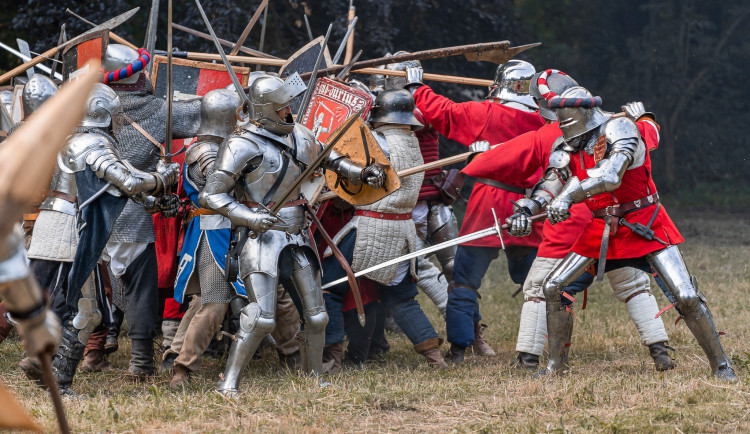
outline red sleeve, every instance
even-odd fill
[[[461,171],[469,176],[482,178],[486,178],[513,185],[520,179],[525,179],[532,176],[538,171],[547,167],[552,144],[557,137],[562,134],[556,124],[546,125],[538,130],[527,132],[495,147],[477,156]]]
[[[654,121],[648,118],[641,118],[636,124],[638,128],[642,138],[646,146],[647,150],[652,151],[658,148],[659,144],[660,137],[659,132],[659,128],[658,124]]]
[[[473,102],[456,103],[445,97],[437,94],[428,86],[424,85],[418,88],[414,95],[415,105],[421,112],[427,122],[436,130],[444,136],[467,146],[476,141],[485,130],[489,117],[487,105],[481,102]]]

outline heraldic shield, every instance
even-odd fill
[[[329,189],[333,191],[340,197],[354,206],[368,205],[381,199],[400,188],[401,184],[397,173],[390,165],[388,160],[371,131],[362,119],[358,118],[354,124],[350,127],[339,142],[333,147],[340,155],[346,155],[354,162],[364,166],[375,164],[379,165],[385,172],[386,176],[385,187],[378,189],[371,188],[367,184],[353,185],[347,180],[330,171],[326,171],[326,180]]]

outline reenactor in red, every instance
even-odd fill
[[[526,132],[540,128],[545,123],[537,111],[537,107],[528,92],[530,80],[536,71],[530,63],[518,60],[512,60],[498,67],[495,80],[485,101],[457,103],[437,94],[428,86],[422,83],[422,67],[407,68],[407,87],[412,91],[417,107],[432,127],[447,138],[458,142],[477,152],[488,149],[490,143],[502,143]],[[446,312],[447,336],[451,344],[449,359],[455,363],[463,362],[465,349],[479,340],[483,342],[478,304],[478,290],[489,265],[504,247],[512,280],[518,284],[523,283],[536,254],[536,249],[542,240],[540,223],[529,238],[512,237],[506,232],[503,239],[491,236],[460,245],[456,253]],[[463,235],[490,227],[494,224],[493,208],[501,220],[513,214],[512,201],[521,199],[528,189],[532,188],[541,175],[541,168],[539,173],[509,185],[486,179],[478,179],[469,200],[464,220],[459,235]],[[486,354],[495,354],[485,342]]]
[[[541,94],[556,113],[564,138],[555,141],[545,176],[529,198],[517,202],[518,211],[508,219],[514,233],[521,234],[529,231],[531,217],[546,208],[550,222],[556,225],[570,218],[572,204],[585,203],[593,216],[567,255],[548,275],[543,284],[546,306],[550,356],[547,367],[537,374],[542,375],[564,371],[567,367],[567,356],[573,322],[572,313],[564,307],[561,299],[562,288],[574,281],[590,267],[595,265],[598,280],[605,272],[625,267],[632,267],[658,274],[665,284],[666,293],[705,353],[715,377],[728,381],[737,381],[737,377],[723,349],[704,294],[699,290],[695,276],[690,274],[678,246],[684,240],[661,203],[651,172],[650,156],[636,124],[628,117],[609,117],[600,109],[601,99],[580,86],[574,86],[557,95],[543,82],[546,77],[542,76],[538,82]]]

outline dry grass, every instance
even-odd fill
[[[498,260],[483,284],[482,312],[489,327],[485,334],[500,356],[492,359],[471,358],[468,365],[438,373],[425,368],[404,337],[389,335],[393,350],[384,361],[330,378],[332,386],[321,390],[312,379],[277,370],[275,353],[265,352],[263,360],[252,362],[241,388],[242,397],[236,401],[226,400],[212,390],[224,363],[210,358],[191,386],[175,393],[168,389],[166,376],[140,385],[128,382],[120,373],[78,374],[75,389],[93,398],[66,404],[71,424],[76,431],[151,431],[180,432],[225,431],[319,432],[326,431],[476,431],[497,432],[584,431],[678,431],[750,431],[750,308],[746,307],[750,286],[748,259],[750,255],[750,224],[744,215],[714,214],[704,218],[700,212],[673,212],[687,240],[683,247],[691,271],[699,277],[702,290],[708,295],[719,329],[727,333],[722,340],[742,380],[734,386],[714,381],[702,353],[682,322],[674,327],[674,310],[663,315],[679,367],[665,374],[654,372],[647,349],[641,345],[625,308],[604,285],[595,285],[590,292],[588,310],[578,313],[572,353],[572,372],[565,377],[540,381],[509,367],[514,351],[521,300],[509,298],[516,287],[507,279],[503,261]],[[53,412],[46,395],[25,379],[16,366],[21,357],[21,343],[12,339],[0,346],[0,376],[29,410],[49,431],[55,428]],[[121,350],[112,360],[119,369],[127,368],[126,351]],[[426,309],[444,337],[444,327],[432,305]],[[661,307],[666,303],[663,295],[657,294]]]

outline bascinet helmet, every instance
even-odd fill
[[[27,117],[40,107],[47,99],[56,93],[58,89],[52,79],[44,75],[39,74],[35,74],[27,82],[23,89],[21,98],[24,117]]]
[[[249,89],[250,109],[250,115],[252,119],[264,125],[265,129],[275,134],[284,135],[291,133],[294,127],[294,121],[290,115],[285,119],[280,118],[277,111],[290,105],[294,99],[306,90],[306,85],[297,72],[285,80],[267,75],[255,79]]]
[[[228,137],[235,125],[235,118],[237,109],[241,104],[236,92],[228,89],[221,88],[212,90],[205,94],[201,102],[201,121],[200,126],[197,132],[197,136],[208,135],[223,138]]]
[[[598,127],[607,121],[608,117],[603,113],[599,107],[601,104],[601,98],[595,97],[586,89],[579,86],[575,86],[564,91],[560,96],[549,99],[549,106],[555,110],[559,123],[559,127],[562,131],[566,140],[569,141],[586,133]]]
[[[557,70],[548,70],[535,74],[531,81],[529,92],[539,108],[539,114],[545,119],[551,121],[557,121],[557,116],[554,110],[550,109],[547,101],[542,94],[540,89],[539,78],[544,77],[542,86],[546,85],[548,87],[544,89],[545,93],[550,91],[556,95],[560,95],[567,89],[578,85],[578,83],[571,77]]]
[[[88,127],[106,127],[110,125],[114,116],[122,110],[121,102],[115,91],[110,87],[102,83],[96,83],[90,93],[86,102],[86,110],[81,125]]]
[[[127,46],[120,44],[109,44],[106,49],[103,64],[106,71],[116,71],[127,67],[132,64],[140,58],[139,52]],[[115,81],[118,84],[129,84],[136,83],[142,71],[138,71],[133,73],[130,77],[123,78]]]
[[[494,82],[489,88],[487,99],[499,99],[503,101],[519,103],[532,108],[538,108],[533,99],[529,94],[529,88],[532,77],[536,72],[534,66],[528,62],[520,60],[511,60],[497,67]]]
[[[381,126],[390,124],[397,125],[409,125],[413,131],[424,126],[414,117],[414,101],[410,91],[403,89],[390,89],[382,92],[378,95],[373,106],[370,117],[370,123],[376,128]]]
[[[406,77],[398,76],[385,76],[385,90],[394,89],[403,89],[406,84]],[[412,60],[385,65],[387,70],[404,71],[408,68],[422,66],[418,60]],[[406,51],[399,51],[394,54],[394,56],[405,54],[410,54]]]

